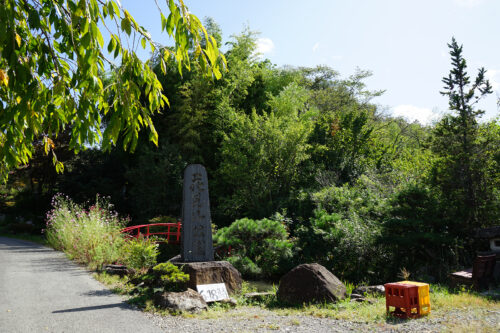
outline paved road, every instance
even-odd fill
[[[35,332],[148,332],[161,332],[160,328],[147,319],[144,314],[126,304],[120,296],[113,294],[90,276],[88,272],[68,260],[63,253],[58,252],[46,247],[25,241],[0,237],[0,333],[20,332],[24,333]]]

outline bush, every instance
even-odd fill
[[[317,262],[331,270],[339,278],[357,282],[373,279],[373,268],[382,253],[375,246],[377,238],[380,232],[380,227],[376,224],[365,221],[355,214],[348,216],[336,213],[331,213],[318,209],[310,220],[310,225],[298,228],[297,235],[300,239],[299,244],[301,248],[299,262]]]
[[[142,236],[138,239],[133,238],[126,242],[124,247],[126,259],[125,260],[128,267],[138,270],[145,268],[151,267],[155,265],[157,261],[157,257],[159,253],[159,246],[154,238],[144,239]]]
[[[317,207],[308,223],[297,228],[296,234],[299,246],[298,257],[298,262],[317,262],[332,270],[334,274],[343,279],[357,282],[375,280],[380,278],[380,272],[378,265],[386,260],[387,255],[384,249],[376,244],[381,232],[381,223],[386,210],[386,199],[376,191],[375,186],[364,176],[353,186],[345,185],[341,187],[332,186],[327,187],[312,195]]]
[[[446,279],[451,266],[456,266],[459,257],[469,257],[469,255],[458,250],[459,239],[462,239],[462,244],[466,243],[459,235],[460,229],[456,227],[455,221],[446,216],[446,209],[440,201],[438,195],[425,186],[410,184],[396,193],[390,203],[390,207],[387,218],[383,224],[382,232],[379,242],[392,253],[392,258],[387,265],[393,275],[400,267],[405,267],[417,276],[431,276],[442,280]]]
[[[160,288],[164,291],[181,291],[185,289],[185,283],[189,281],[189,275],[183,272],[175,265],[169,262],[165,262],[157,265],[151,270],[146,274],[141,277],[141,279],[147,286],[155,288]]]
[[[235,221],[228,227],[223,228],[218,231],[214,237],[215,242],[219,245],[232,248],[232,256],[226,259],[233,264],[244,276],[253,278],[262,277],[266,278],[273,277],[284,272],[289,268],[288,263],[292,256],[292,243],[289,239],[288,233],[284,225],[279,221],[267,219],[255,220],[244,218]]]
[[[148,220],[149,225],[150,224],[163,223],[177,223],[179,219],[176,218],[172,216],[168,216],[160,215]]]
[[[323,209],[328,212],[336,212],[345,215],[354,213],[364,219],[373,220],[379,220],[385,215],[388,200],[382,193],[381,185],[365,176],[361,176],[354,185],[332,186],[326,187],[311,195],[318,209]]]

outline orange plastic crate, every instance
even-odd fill
[[[429,284],[424,283],[420,282],[410,281],[401,281],[400,283],[412,285],[416,285],[418,288],[419,305],[420,309],[420,314],[423,315],[427,314],[431,312],[430,298],[429,289]]]
[[[418,286],[414,285],[399,283],[388,283],[384,285],[385,289],[386,301],[386,311],[396,316],[406,318],[418,316],[420,315],[420,310],[418,298]],[[390,312],[390,307],[395,307],[394,311]]]

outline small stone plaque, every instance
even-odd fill
[[[211,302],[223,300],[229,298],[229,296],[226,288],[225,283],[218,283],[214,284],[210,284],[198,285],[196,286],[198,293],[202,296],[206,303],[207,302]]]

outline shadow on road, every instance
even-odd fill
[[[93,306],[74,308],[62,310],[58,310],[51,312],[54,313],[65,313],[74,312],[89,311],[106,309],[111,308],[120,308],[126,310],[134,310],[134,308],[126,303],[122,302],[118,303],[110,304],[103,305]]]
[[[83,268],[68,260],[62,252],[58,252],[48,247],[35,243],[27,241],[16,239],[0,237],[0,251],[4,251],[16,255],[21,255],[24,260],[18,263],[25,267],[31,266],[35,273],[56,272],[67,272],[74,276],[84,275],[89,273]]]
[[[103,289],[105,290],[94,290],[80,294],[80,295],[85,296],[110,296],[115,295],[113,292],[107,289]]]
[[[69,260],[64,257],[59,258],[52,258],[34,259],[29,262],[33,267],[35,272],[67,272],[73,275],[85,275],[89,274],[85,269],[78,266],[74,263],[70,262]]]

